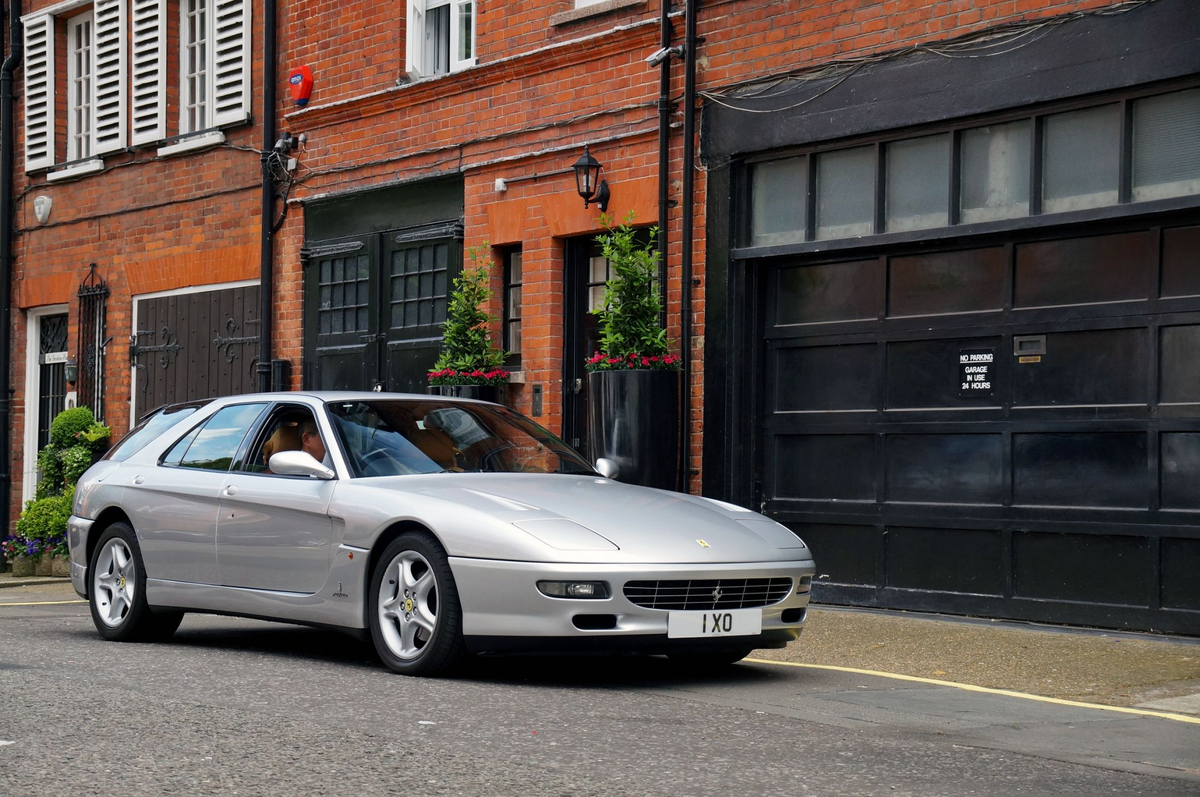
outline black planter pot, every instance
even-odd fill
[[[431,385],[426,387],[429,394],[450,397],[474,399],[496,403],[503,403],[503,386],[489,385]]]
[[[619,470],[617,479],[622,482],[666,489],[676,489],[678,469],[679,413],[679,373],[670,371],[631,370],[627,371],[599,371],[588,374],[588,436],[591,462],[603,457],[617,463]]]

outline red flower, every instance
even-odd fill
[[[644,357],[642,359],[642,365],[645,366],[649,366],[651,362],[652,361],[648,358]]]

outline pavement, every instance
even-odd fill
[[[1200,639],[901,612],[814,606],[800,642],[781,650],[756,650],[752,658],[812,667],[861,671],[1021,693],[1081,703],[1140,708],[1200,717]],[[77,600],[68,580],[39,577],[16,579],[6,572],[0,575],[0,602]]]

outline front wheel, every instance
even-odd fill
[[[108,527],[101,536],[90,560],[91,587],[89,591],[89,601],[92,618],[97,629],[104,638],[115,641],[145,641],[169,637],[178,628],[183,616],[180,612],[154,614],[146,601],[146,576],[134,529],[126,523],[118,522]]]
[[[435,538],[425,532],[410,532],[400,536],[386,547],[374,570],[369,593],[371,635],[379,656],[390,669],[401,674],[425,676],[442,674],[454,668],[465,656],[461,608],[454,579],[446,555]]]

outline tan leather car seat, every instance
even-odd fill
[[[262,450],[262,464],[264,468],[269,467],[270,458],[273,454],[283,451],[300,451],[302,447],[299,427],[291,425],[282,425],[274,431],[264,444]]]

